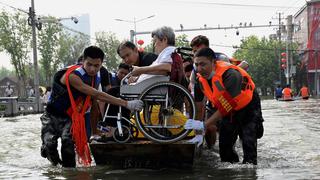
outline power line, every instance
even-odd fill
[[[188,1],[178,0],[174,0],[176,2],[187,3],[191,4],[195,4],[212,5],[227,6],[242,7],[246,7],[263,8],[300,8],[298,7],[282,6],[278,6],[264,5],[248,4],[242,4],[226,3],[221,3],[205,2]],[[171,3],[173,0],[170,0]]]
[[[289,7],[287,8],[282,12],[285,13],[290,9],[292,8]],[[294,3],[290,3],[293,5],[298,4],[296,3],[300,1],[301,0],[296,0]],[[291,0],[290,2],[292,2]]]
[[[9,7],[15,10],[23,12],[28,14],[30,12],[28,12],[24,10],[13,6],[2,2],[0,0],[0,4],[4,5],[5,6]]]
[[[250,48],[238,46],[225,45],[219,44],[210,44],[210,46],[224,47],[228,48],[239,49],[254,50],[268,51],[283,50],[285,49],[273,48]],[[298,51],[298,52],[302,50],[290,49],[288,50],[291,51]],[[307,50],[310,51],[320,51],[317,49],[309,49],[311,50]]]
[[[56,24],[58,24],[65,29],[75,33],[77,33],[84,36],[88,37],[93,40],[97,40],[96,39],[87,34],[84,33],[71,28],[66,26],[61,23],[56,22],[58,23]],[[30,13],[24,10],[13,6],[2,2],[0,0],[0,4],[4,5],[5,6],[9,7],[17,11],[19,11],[23,12],[27,14],[28,14]],[[40,18],[41,18],[41,16],[37,16]]]

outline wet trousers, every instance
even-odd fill
[[[221,120],[219,130],[219,151],[220,157],[222,162],[229,162],[233,163],[235,162],[239,162],[239,158],[235,149],[235,145],[238,135],[242,142],[243,154],[243,163],[257,164],[257,139],[262,137],[263,133],[263,120],[262,116],[261,111],[260,99],[257,93],[254,93],[252,101],[248,105],[242,109],[227,117],[225,117]]]
[[[43,115],[40,118],[42,124],[41,133],[42,146],[41,149],[41,156],[48,159],[53,165],[62,164],[63,167],[76,167],[75,154],[75,148],[70,129],[71,129],[71,125],[72,121],[69,117],[62,117],[56,116],[45,111]],[[62,160],[60,160],[57,148],[58,144],[58,138],[61,138],[61,156]]]

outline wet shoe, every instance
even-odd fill
[[[109,137],[96,135],[92,135],[94,136],[91,136],[89,142],[94,142],[92,141],[101,142],[105,142],[114,141],[113,137]]]
[[[57,164],[61,164],[62,162],[57,151],[53,153],[49,153],[46,147],[42,146],[41,148],[41,152],[40,153],[43,158],[47,158],[51,163],[52,165],[56,166]]]
[[[59,164],[62,164],[62,162],[60,158],[59,157],[58,153],[55,154],[47,156],[47,158],[51,163],[54,167],[55,166]]]

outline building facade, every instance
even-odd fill
[[[314,0],[312,1],[308,1],[306,5],[299,10],[294,16],[293,24],[295,25],[293,39],[298,43],[300,52],[301,64],[299,68],[306,73],[302,73],[308,86],[313,94],[319,95],[320,89],[320,82],[319,84],[320,78],[320,0]]]

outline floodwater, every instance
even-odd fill
[[[266,100],[262,101],[263,114],[265,121],[265,133],[262,139],[258,139],[258,166],[248,165],[223,163],[219,162],[219,156],[216,149],[212,151],[204,150],[201,157],[197,160],[192,170],[170,169],[151,170],[145,169],[136,169],[114,170],[107,166],[96,166],[88,168],[68,168],[54,167],[45,159],[41,157],[39,151],[41,143],[40,138],[40,115],[29,115],[10,118],[0,118],[0,179],[114,179],[118,180],[123,179],[181,179],[268,179],[320,179],[320,107],[320,99],[311,99],[306,101],[300,100],[289,102],[281,102],[273,100]],[[239,142],[237,144],[237,150],[242,157],[241,146]]]

